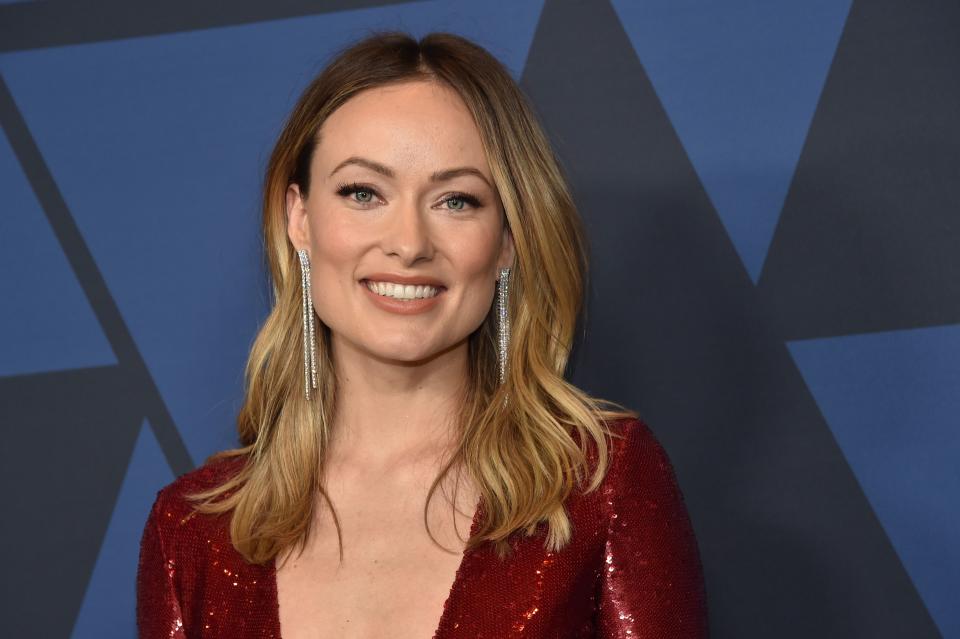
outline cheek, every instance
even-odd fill
[[[323,321],[334,327],[341,328],[338,318],[343,312],[356,284],[354,280],[355,270],[363,250],[363,235],[340,220],[316,216],[311,222],[311,275],[314,305]]]
[[[355,256],[363,240],[363,233],[353,225],[349,224],[347,220],[335,215],[326,215],[315,213],[311,217],[310,224],[312,253],[328,265],[342,264]]]
[[[490,276],[494,271],[499,256],[501,239],[501,233],[499,229],[477,228],[469,233],[461,233],[452,238],[448,245],[447,251],[457,263],[458,269],[463,276],[471,278],[478,278]]]

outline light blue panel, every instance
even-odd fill
[[[149,425],[145,420],[141,428],[98,558],[85,593],[83,602],[71,635],[72,639],[131,639],[137,636],[135,615],[136,595],[135,587],[141,537],[151,508],[158,491],[174,479]]]
[[[960,590],[960,394],[960,325],[791,342],[788,346],[819,407],[918,590],[944,637],[960,637],[960,609],[957,605],[957,594]]]
[[[202,459],[215,451],[235,444],[234,421],[242,396],[242,372],[252,339],[267,313],[258,242],[260,185],[271,146],[296,98],[334,50],[374,29],[401,28],[419,35],[434,30],[451,30],[473,38],[500,58],[519,79],[542,7],[542,2],[500,2],[422,2],[206,30],[10,54],[0,57],[0,68],[52,170],[194,459]]]
[[[116,364],[113,352],[43,212],[5,135],[0,132],[0,272],[0,376],[5,376]]]
[[[624,27],[686,151],[753,282],[758,280],[793,174],[851,4],[851,0],[732,0],[725,2],[704,2],[693,0],[611,0]]]

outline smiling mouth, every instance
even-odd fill
[[[373,293],[382,297],[404,302],[431,299],[437,297],[447,289],[443,286],[421,285],[406,285],[362,279],[359,283]]]

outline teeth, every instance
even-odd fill
[[[434,297],[439,293],[439,289],[435,287],[427,285],[402,285],[389,282],[375,282],[367,280],[366,283],[367,288],[378,295],[391,297],[397,299],[406,300],[428,298]]]

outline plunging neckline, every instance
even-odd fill
[[[453,598],[457,589],[462,582],[468,557],[470,551],[465,547],[462,552],[460,562],[457,568],[447,596],[443,603],[440,617],[430,639],[439,639],[442,630],[450,613]],[[280,623],[278,586],[276,566],[276,557],[270,564],[270,579],[272,587],[273,602],[272,608],[274,619],[273,625],[278,631],[278,639],[282,639],[283,633]],[[483,499],[481,495],[475,508],[468,537],[468,542],[475,534],[479,526],[480,517],[483,506]]]

